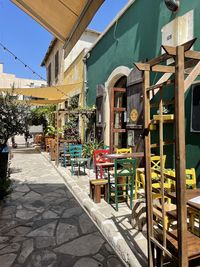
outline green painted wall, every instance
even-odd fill
[[[176,17],[183,15],[194,8],[194,36],[198,38],[194,47],[195,50],[200,50],[200,0],[180,0],[181,5],[179,10],[175,15],[166,8],[163,0],[136,0],[129,8],[126,12],[113,26],[93,49],[90,53],[90,56],[87,60],[87,78],[88,82],[87,105],[94,105],[96,97],[96,84],[104,84],[114,69],[123,65],[132,68],[134,62],[150,59],[160,54],[161,38],[161,28]],[[196,167],[197,175],[200,176],[200,133],[190,133],[190,112],[191,90],[189,90],[185,97],[186,105],[186,118],[187,168]],[[157,79],[158,75],[152,79]]]

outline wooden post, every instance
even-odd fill
[[[58,131],[59,125],[59,117],[58,106],[57,104],[56,111],[56,166],[58,166],[59,160],[59,135]]]
[[[113,152],[114,138],[113,127],[114,129],[114,91],[115,90],[111,89],[110,107],[110,150],[111,154]]]
[[[153,258],[154,249],[152,243],[151,238],[153,235],[153,230],[152,201],[152,195],[151,174],[151,161],[150,156],[151,158],[150,139],[150,132],[146,132],[145,139],[145,184],[146,206],[147,226],[148,248],[148,266],[151,267],[153,266]],[[143,101],[144,107],[144,125],[145,131],[148,131],[150,120],[150,93],[145,90],[150,87],[150,71],[144,71],[144,80],[143,89],[144,103]]]
[[[176,67],[175,84],[175,141],[176,139],[175,146],[175,156],[176,162],[175,160],[176,176],[176,190],[177,206],[178,228],[178,266],[183,267],[188,267],[187,244],[187,215],[185,195],[186,194],[185,165],[185,121],[184,98],[184,46],[178,46],[176,49],[176,60],[175,65]]]

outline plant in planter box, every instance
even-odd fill
[[[91,165],[87,167],[91,167],[93,163],[93,153],[95,149],[103,149],[103,142],[98,142],[97,140],[93,140],[95,141],[85,143],[84,145],[83,143],[83,147],[82,156],[85,158],[89,158],[89,165]]]
[[[45,131],[45,136],[50,137],[55,137],[56,131],[55,127],[52,125],[48,125]]]
[[[64,127],[64,138],[69,141],[71,141],[80,142],[80,138],[77,119],[75,116],[70,116],[70,118],[69,122],[66,123]]]

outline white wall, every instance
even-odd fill
[[[46,81],[41,80],[37,80],[21,78],[16,77],[14,74],[4,73],[3,70],[3,64],[0,64],[0,88],[12,88],[13,86],[16,88],[33,87],[41,87],[42,85],[46,85]]]
[[[89,49],[92,45],[97,39],[99,37],[99,33],[94,32],[89,30],[88,31],[86,30],[82,35],[79,40],[69,54],[64,60],[64,71],[66,71],[72,63],[83,50],[84,49]]]

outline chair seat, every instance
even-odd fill
[[[108,180],[106,179],[93,179],[95,180],[90,180],[90,183],[94,185],[101,185],[109,183],[108,182]]]
[[[106,162],[104,163],[97,163],[96,166],[97,166],[106,167],[104,168],[109,167],[113,167],[114,165],[115,164],[110,162]]]
[[[176,205],[169,203],[165,203],[164,207],[165,206],[166,215],[170,215],[172,217],[176,218]],[[161,218],[162,216],[162,206],[159,206],[155,207],[157,208],[153,207],[153,213],[157,216]]]
[[[117,174],[120,174],[122,176],[126,176],[126,175],[131,173],[127,170],[124,170],[120,171],[122,170],[117,170]],[[114,170],[110,170],[109,173],[112,177],[113,176],[115,175],[115,170],[113,169]]]

